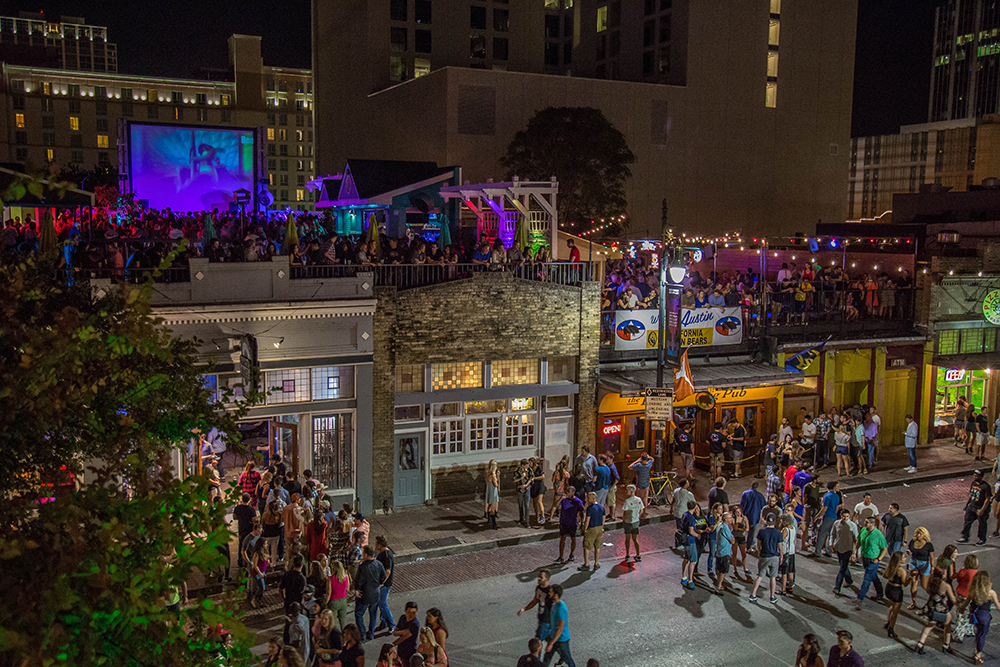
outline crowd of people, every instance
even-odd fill
[[[280,255],[287,255],[292,266],[312,266],[437,265],[460,264],[480,265],[493,270],[527,267],[540,279],[545,279],[545,265],[551,261],[549,249],[543,245],[505,248],[500,239],[482,239],[472,245],[457,241],[442,247],[438,242],[410,234],[399,239],[379,235],[378,247],[372,248],[366,237],[338,234],[330,217],[311,213],[294,213],[269,215],[142,209],[126,219],[105,207],[83,210],[71,209],[59,210],[52,221],[15,217],[4,222],[0,235],[0,253],[6,261],[32,255],[40,249],[43,227],[51,224],[66,268],[80,271],[131,271],[156,268],[164,258],[185,239],[188,248],[175,259],[172,269],[186,269],[188,257],[203,257],[212,262],[246,262],[269,261]],[[568,248],[570,262],[580,262],[579,250],[569,239]],[[287,224],[295,224],[297,244],[288,245]]]

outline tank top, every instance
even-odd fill
[[[792,527],[788,527],[782,539],[784,549],[784,553],[786,556],[795,554],[795,536],[796,530]]]
[[[339,581],[336,576],[331,576],[330,579],[331,588],[332,592],[331,597],[332,600],[337,600],[345,598],[347,595],[347,589],[349,581],[349,577],[345,577],[343,581]]]

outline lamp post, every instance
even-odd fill
[[[672,371],[676,368],[680,353],[680,299],[681,287],[687,271],[683,261],[682,248],[669,230],[660,259],[660,292],[658,326],[656,384],[658,388],[664,388],[664,375],[667,364],[666,353],[668,348],[666,337],[669,330],[671,340],[669,345],[670,353],[670,367]],[[663,444],[666,440],[666,423],[661,428],[661,438],[655,450],[654,458],[657,469],[662,470]],[[671,395],[673,388],[672,373],[669,387]],[[668,451],[668,458],[673,455]]]

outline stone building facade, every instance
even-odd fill
[[[596,373],[599,345],[599,284],[585,281],[579,287],[516,279],[509,273],[482,272],[467,280],[408,290],[376,288],[377,305],[374,316],[373,433],[373,502],[376,508],[413,504],[449,497],[481,497],[484,490],[482,471],[490,459],[498,460],[508,491],[510,472],[520,459],[535,456],[545,458],[547,476],[562,455],[574,457],[595,428]]]

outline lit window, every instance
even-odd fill
[[[575,357],[554,357],[548,359],[548,367],[547,380],[550,383],[563,382],[576,382],[575,363]]]
[[[303,131],[301,130],[296,130],[296,137],[297,141],[303,141],[304,135]]]
[[[770,14],[780,14],[781,0],[770,0]]]
[[[25,128],[25,118],[23,113],[17,113],[15,115],[16,127],[21,128]]]
[[[777,20],[771,20],[769,28],[769,46],[779,46],[779,42],[780,22]]]
[[[496,361],[492,362],[491,381],[493,386],[525,384],[535,384],[539,382],[539,359],[517,359],[511,360]]]
[[[281,141],[287,141],[287,130],[283,129],[279,129],[278,132],[278,139]]]
[[[422,365],[400,365],[396,367],[396,386],[395,390],[398,392],[423,392],[424,388],[424,373]]]
[[[42,86],[43,95],[47,95],[45,96],[51,95],[51,83],[49,82],[44,82],[43,81]]]
[[[767,77],[778,77],[778,53],[774,51],[768,51],[767,72]]]
[[[777,83],[773,82],[768,82],[766,88],[766,98],[765,102],[767,108],[776,108]]]
[[[300,202],[305,200],[305,193],[303,189],[297,189],[296,192],[296,201]]]
[[[54,160],[54,150],[50,148],[46,150],[46,157],[48,162],[53,162]]]
[[[445,363],[432,364],[432,390],[436,391],[448,389],[483,387],[482,369],[482,363],[476,362]]]
[[[608,6],[603,6],[598,8],[597,17],[597,32],[602,32],[608,28]]]
[[[418,78],[430,73],[430,59],[416,58],[414,60],[414,77]]]
[[[223,106],[228,106],[230,103],[230,95],[224,94],[220,96],[220,104]]]
[[[103,134],[99,134],[97,137],[98,148],[109,148],[109,139],[108,135]]]
[[[959,351],[959,330],[944,330],[939,332],[938,337],[938,355],[946,355],[957,354]]]
[[[71,130],[75,131],[79,131],[80,127],[79,122],[79,117],[71,116],[70,119],[70,126]]]
[[[275,129],[273,128],[267,128],[267,139],[272,142],[275,138]]]

